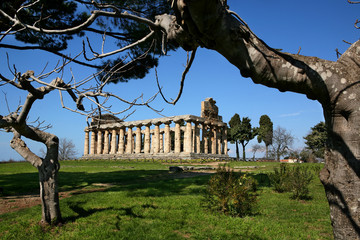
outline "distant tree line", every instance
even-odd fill
[[[267,152],[268,146],[272,143],[273,133],[273,124],[268,116],[266,115],[261,116],[259,123],[260,127],[252,127],[251,123],[251,119],[247,117],[240,118],[239,114],[236,113],[229,121],[228,140],[236,146],[236,159],[240,159],[238,143],[242,145],[243,154],[242,158],[245,162],[246,158],[246,153],[245,149],[249,142],[251,140],[258,136],[258,143],[264,142],[266,147],[266,156],[268,151]],[[257,148],[258,150],[261,148]]]
[[[291,149],[295,139],[291,132],[279,126],[274,131],[273,127],[273,123],[268,115],[261,115],[259,122],[259,127],[252,127],[250,118],[246,117],[241,118],[236,112],[229,122],[228,139],[230,143],[235,144],[236,159],[240,161],[239,144],[241,144],[243,152],[241,160],[246,161],[246,147],[250,140],[254,139],[257,136],[258,143],[264,142],[265,148],[258,144],[254,144],[252,147],[253,159],[254,161],[256,152],[265,150],[265,159],[273,159],[279,162],[281,157],[288,157],[298,159],[304,162],[316,162],[320,159],[323,159],[325,151],[328,133],[327,134],[325,123],[321,122],[310,129],[312,131],[304,137],[306,147],[301,150],[297,150]]]

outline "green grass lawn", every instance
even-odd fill
[[[75,194],[60,201],[61,209],[65,224],[60,227],[49,227],[45,229],[39,226],[38,222],[41,218],[40,205],[30,208],[11,213],[0,215],[0,239],[184,239],[333,239],[329,216],[329,210],[325,195],[324,190],[318,178],[311,183],[311,193],[312,199],[308,201],[299,201],[289,199],[290,193],[276,194],[265,180],[260,182],[259,200],[257,214],[243,218],[236,218],[210,212],[202,205],[203,195],[209,175],[186,178],[179,178],[168,172],[169,165],[147,162],[126,162],[93,160],[95,161],[66,161],[62,163],[59,175],[60,192],[72,190],[96,189],[100,186],[107,186],[104,191]],[[0,165],[0,186],[4,188],[4,195],[15,195],[38,192],[37,171],[28,163],[8,163]],[[238,162],[229,164],[233,167],[238,166],[259,166],[251,174],[258,178],[273,168],[276,163],[246,163]]]

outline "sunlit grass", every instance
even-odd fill
[[[301,201],[291,200],[288,193],[280,194],[273,191],[266,183],[260,184],[258,213],[253,216],[242,218],[234,218],[219,214],[210,213],[202,205],[203,195],[209,176],[203,176],[174,179],[172,175],[167,172],[168,166],[157,163],[137,163],[110,161],[68,161],[63,163],[60,172],[60,191],[86,188],[93,188],[95,183],[109,184],[104,191],[73,195],[68,198],[62,199],[60,203],[65,224],[60,227],[51,227],[44,229],[37,224],[41,217],[40,205],[12,213],[0,215],[0,239],[297,239],[332,239],[329,211],[323,188],[318,178],[313,181],[310,188],[312,200],[308,201]],[[37,174],[28,170],[32,167],[29,163],[29,168],[7,168],[12,170],[0,169],[0,187],[5,184],[11,188],[7,193],[15,193],[18,186],[22,184],[23,176],[28,180],[32,177],[36,178],[31,182],[24,185],[37,184]],[[262,171],[259,167],[258,171],[251,174],[257,177]],[[240,162],[232,166],[241,166]]]

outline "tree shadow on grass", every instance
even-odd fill
[[[69,208],[73,211],[75,215],[63,218],[63,222],[65,223],[74,222],[77,220],[81,218],[86,218],[96,213],[102,212],[105,211],[114,211],[118,212],[117,218],[119,222],[121,221],[121,217],[119,216],[127,216],[133,218],[144,218],[143,216],[137,213],[134,209],[136,206],[117,208],[111,207],[103,208],[85,209],[82,205],[86,204],[86,201],[77,201],[75,202],[68,202],[67,204]],[[149,204],[144,204],[140,207],[144,209],[149,208],[156,209],[157,207],[153,205]]]
[[[104,172],[91,173],[83,172],[62,172],[60,169],[58,178],[59,192],[76,190],[91,186],[95,184],[101,184],[124,185],[134,183],[141,181],[146,181],[146,179],[160,179],[169,174],[167,170],[132,170],[126,171]],[[3,196],[18,196],[32,194],[39,194],[39,178],[38,173],[33,173],[0,174],[0,185],[3,189]]]
[[[3,189],[3,196],[17,196],[33,194],[39,194],[39,178],[38,173],[34,172],[36,173],[29,173],[7,174],[0,174],[0,185]]]
[[[173,174],[166,170],[121,170],[123,171],[101,172],[92,173],[84,172],[59,172],[59,192],[70,191],[77,191],[81,194],[86,193],[90,193],[95,189],[104,188],[100,191],[127,191],[129,196],[160,196],[182,194],[199,194],[200,189],[204,188],[211,175],[205,175],[202,173],[191,173],[191,177],[188,173]],[[39,194],[38,173],[21,173],[19,174],[0,175],[0,182],[4,189],[4,195],[7,196],[34,194]],[[250,174],[258,180],[260,186],[269,187],[269,181],[266,174]],[[191,189],[185,189],[191,185]],[[72,194],[78,194],[76,192]]]

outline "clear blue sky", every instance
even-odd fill
[[[185,89],[182,97],[176,106],[168,105],[159,97],[152,106],[159,109],[164,108],[162,114],[169,116],[188,114],[200,115],[200,104],[206,97],[213,97],[216,101],[224,121],[228,122],[236,112],[242,117],[249,117],[252,121],[253,126],[258,126],[258,122],[261,115],[266,114],[272,119],[275,127],[280,126],[290,131],[297,139],[294,145],[294,149],[302,148],[304,144],[303,137],[309,133],[311,127],[323,120],[322,109],[319,103],[308,99],[302,95],[288,92],[282,93],[275,89],[253,84],[251,80],[242,78],[238,70],[216,52],[205,49],[200,49],[185,83]],[[356,30],[353,25],[359,15],[360,5],[349,5],[346,0],[308,0],[298,1],[278,0],[272,1],[264,0],[250,1],[228,0],[229,8],[238,13],[248,24],[257,35],[272,47],[282,49],[286,52],[296,53],[301,46],[301,55],[314,56],[335,61],[336,57],[335,48],[343,52],[349,47],[342,40],[353,42],[359,39],[360,30]],[[30,116],[30,120],[34,120],[38,117],[43,121],[53,126],[49,131],[61,138],[72,139],[81,155],[83,151],[84,129],[86,125],[85,117],[68,111],[61,108],[58,93],[54,92],[41,101],[35,103]],[[9,53],[11,64],[15,64],[18,70],[22,72],[31,69],[39,73],[48,61],[50,67],[55,65],[57,58],[44,52],[22,51],[11,51],[0,48],[0,72],[10,77],[6,60],[6,52]],[[182,50],[178,50],[161,59],[158,73],[161,84],[167,97],[175,98],[179,87],[179,83],[186,59],[186,53]],[[145,98],[151,97],[157,90],[154,70],[144,79],[131,81],[125,84],[109,85],[108,89],[129,100],[133,99],[143,93]],[[10,87],[3,86],[0,93],[0,115],[6,115],[8,111],[4,96],[6,92],[10,108],[13,112],[20,100],[25,100],[25,95]],[[9,145],[12,136],[8,133],[0,132],[0,160],[22,159]],[[155,118],[160,116],[142,106],[127,121]],[[71,70],[78,81],[92,72],[88,70],[74,65]],[[28,146],[36,153],[43,147],[39,144],[28,142]],[[74,53],[79,50],[79,42],[72,42],[70,50]],[[70,79],[70,72],[68,68],[64,75],[66,79]],[[119,109],[123,106],[112,102],[114,108]],[[258,141],[254,140],[248,144],[248,149]],[[9,38],[5,42],[10,44],[13,40]],[[250,151],[247,156],[251,156]]]

